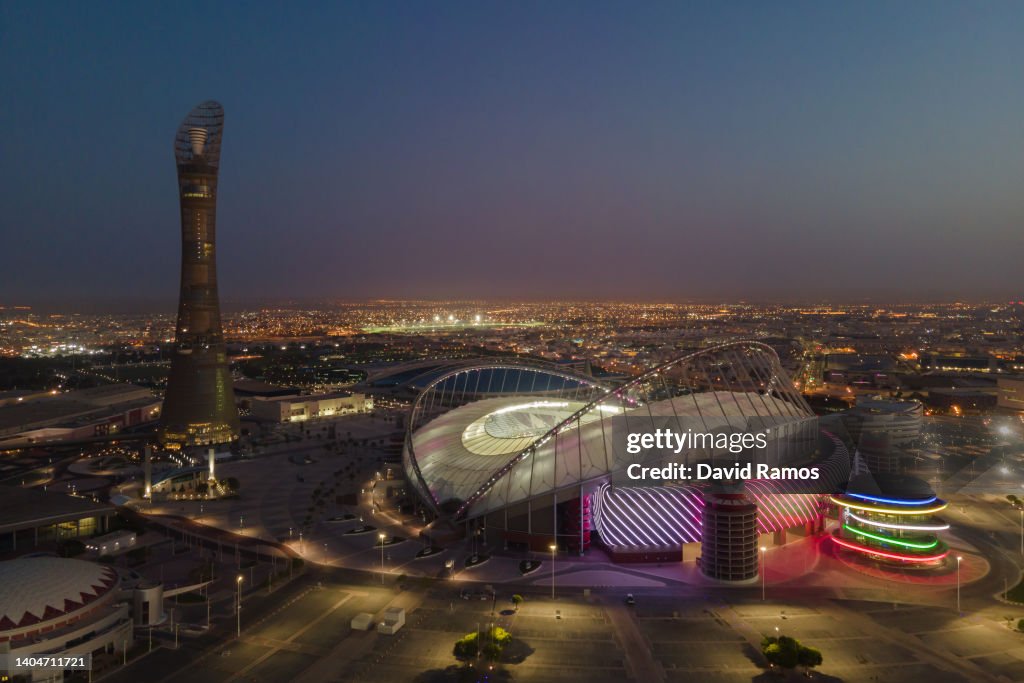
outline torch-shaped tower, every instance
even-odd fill
[[[175,145],[180,204],[182,239],[181,283],[175,342],[161,420],[160,440],[170,447],[196,446],[229,442],[239,437],[239,422],[222,332],[217,285],[215,251],[217,186],[223,125],[223,110],[219,103],[208,100],[193,109],[178,128]]]

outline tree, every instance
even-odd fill
[[[453,649],[453,655],[458,659],[463,660],[470,659],[476,656],[478,647],[477,642],[479,634],[474,632],[463,637],[456,642]]]
[[[798,656],[798,661],[799,665],[807,669],[813,668],[822,664],[823,658],[821,652],[814,648],[799,645]]]
[[[794,639],[787,636],[781,636],[777,638],[772,637],[766,638],[762,641],[762,651],[771,666],[778,666],[785,669],[792,669],[796,667],[798,663],[798,648],[797,643]]]
[[[809,669],[821,665],[823,658],[821,652],[814,648],[805,646],[792,637],[782,635],[778,637],[765,637],[762,641],[762,652],[771,666],[777,666],[784,669],[793,669],[799,666]]]
[[[456,642],[453,649],[453,654],[457,659],[466,660],[475,658],[479,652],[487,660],[496,661],[500,659],[505,648],[512,640],[511,633],[500,627],[496,626],[482,633],[476,632],[465,635]]]
[[[518,611],[521,605],[524,601],[524,597],[518,594],[514,594],[511,599],[515,610]]]

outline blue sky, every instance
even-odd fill
[[[134,302],[172,311],[177,292],[179,235],[172,139],[179,121],[199,101],[216,98],[226,109],[218,223],[220,288],[225,301],[255,302],[318,298],[471,297],[709,300],[1020,298],[1024,231],[1024,3],[860,2],[605,3],[565,2],[128,3],[6,3],[0,6],[0,123],[4,131],[0,169],[0,303],[121,305]]]

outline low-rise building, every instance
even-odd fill
[[[86,439],[116,433],[124,428],[152,421],[159,417],[162,402],[148,389],[128,384],[115,384],[61,393],[27,396],[0,406],[0,449]]]
[[[250,407],[253,418],[278,423],[297,422],[313,419],[370,411],[373,407],[373,398],[365,394],[342,393],[269,398],[253,397]]]
[[[114,515],[114,507],[85,498],[35,489],[26,489],[10,486],[0,486],[0,552],[12,552],[25,551],[49,542],[91,537],[98,533],[102,534],[109,529],[110,518]]]

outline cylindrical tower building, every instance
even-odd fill
[[[239,422],[223,337],[218,297],[215,252],[217,187],[224,114],[222,108],[217,102],[207,101],[194,108],[179,127],[175,141],[182,233],[181,285],[175,342],[161,420],[160,440],[172,448],[230,442],[239,436]]]
[[[756,578],[759,572],[757,506],[746,497],[743,482],[715,484],[705,495],[705,503],[702,520],[701,571],[708,577],[725,581],[744,581]]]

